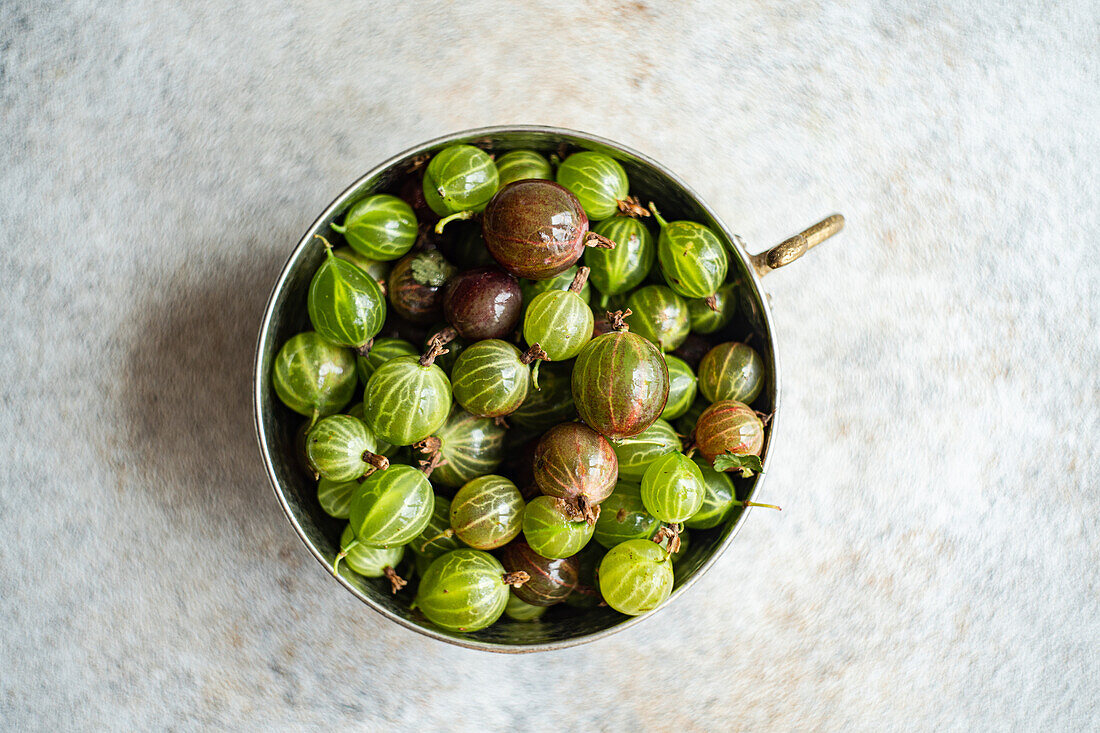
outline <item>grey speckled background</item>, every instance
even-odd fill
[[[1096,729],[1100,724],[1100,454],[1100,269],[1096,255],[1100,229],[1100,7],[1095,3],[735,3],[510,3],[377,4],[290,2],[220,10],[227,2],[0,3],[0,315],[0,428],[7,441],[0,467],[0,725],[8,729],[308,726],[497,729]],[[250,355],[264,300],[292,244],[319,210],[363,170],[412,144],[452,130],[508,122],[555,124],[600,133],[649,153],[679,172],[758,250],[835,209],[848,215],[848,230],[800,262],[768,277],[785,371],[785,407],[765,495],[786,511],[754,514],[729,554],[690,594],[639,627],[587,648],[513,659],[449,648],[384,623],[323,574],[282,517],[261,470],[249,413]]]

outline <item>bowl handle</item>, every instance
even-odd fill
[[[750,257],[753,265],[759,275],[763,276],[798,259],[807,251],[840,231],[844,226],[845,220],[841,214],[833,214],[766,251]]]

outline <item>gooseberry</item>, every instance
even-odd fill
[[[593,509],[612,493],[617,479],[617,458],[612,446],[600,433],[581,423],[567,422],[553,427],[542,436],[536,448],[533,465],[534,478],[545,495],[571,501],[594,524],[597,513]]]
[[[400,356],[418,356],[419,352],[413,344],[403,339],[395,338],[378,338],[373,341],[366,356],[360,355],[357,358],[358,373],[361,381],[365,385],[379,365],[391,359]]]
[[[417,219],[410,205],[398,197],[387,194],[374,194],[353,204],[346,214],[343,225],[331,224],[331,228],[344,236],[350,246],[362,256],[381,261],[395,260],[406,254],[416,241],[418,230]]]
[[[762,470],[759,457],[763,448],[764,428],[762,421],[749,406],[734,400],[723,400],[712,404],[701,414],[695,426],[694,437],[695,444],[701,454],[719,471],[739,470],[745,478]]]
[[[407,544],[423,532],[432,516],[434,507],[434,495],[429,482],[422,472],[408,465],[394,464],[383,470],[375,471],[363,481],[353,495],[349,515],[350,526],[358,542],[373,547],[393,547]]]
[[[657,544],[649,540],[635,539],[623,542],[610,549],[600,564],[598,577],[601,595],[611,608],[628,615],[639,615],[657,608],[670,596],[674,581],[673,567],[667,553]]]
[[[634,291],[627,300],[627,307],[632,313],[626,320],[632,332],[647,338],[664,351],[672,351],[681,345],[690,332],[690,326],[686,301],[668,287],[657,285],[649,285]]]
[[[640,485],[621,481],[616,486],[613,492],[601,505],[600,515],[594,529],[594,539],[602,546],[609,549],[622,542],[632,539],[642,539],[651,540],[661,526],[660,521],[647,512],[641,497]]]
[[[435,154],[426,167],[423,180],[423,194],[428,205],[439,217],[446,217],[461,212],[478,212],[483,210],[498,188],[498,172],[492,158],[485,152],[471,145],[461,144],[447,147]]]
[[[444,287],[442,304],[444,316],[460,337],[472,341],[505,337],[513,332],[520,318],[522,299],[519,283],[516,278],[496,267],[486,267],[460,272],[451,278]]]
[[[429,476],[434,483],[448,487],[457,488],[474,478],[492,473],[500,464],[503,459],[505,428],[492,419],[475,416],[456,406],[443,426],[431,436],[418,443],[416,447],[427,456],[421,462],[434,466]]]
[[[487,550],[501,547],[516,537],[521,532],[524,502],[518,488],[510,480],[498,475],[487,475],[473,479],[460,488],[452,501],[450,513],[451,528],[459,539],[475,549]]]
[[[536,151],[523,149],[517,149],[504,154],[495,161],[498,172],[499,184],[502,187],[514,181],[529,179],[541,179],[552,180],[553,174],[550,163],[546,158]]]
[[[723,283],[711,297],[692,299],[688,301],[688,311],[691,330],[699,334],[712,334],[723,328],[731,321],[737,310],[737,285],[733,283]]]
[[[513,590],[513,594],[526,603],[542,607],[546,607],[562,602],[571,594],[578,581],[579,561],[575,556],[564,558],[548,559],[537,553],[524,541],[517,539],[507,545],[501,552],[501,562],[507,572],[524,572],[528,574],[529,580]]]
[[[762,358],[756,351],[744,343],[726,342],[715,346],[704,356],[699,367],[699,389],[707,399],[713,402],[724,400],[734,400],[748,404],[754,401],[762,391],[766,372]]]
[[[448,417],[452,406],[451,385],[445,373],[432,362],[445,348],[435,340],[422,357],[402,356],[391,359],[380,365],[368,381],[364,391],[364,403],[367,422],[377,436],[389,443],[400,446],[409,445],[424,439],[440,428]]]
[[[532,499],[526,506],[522,523],[523,539],[536,552],[546,558],[554,559],[570,557],[580,551],[591,539],[594,527],[588,522],[583,514],[578,512],[565,500],[543,495]]]
[[[321,477],[334,481],[352,481],[375,469],[384,469],[390,464],[386,458],[376,453],[377,443],[374,434],[363,421],[348,415],[331,415],[320,420],[310,430],[306,438],[306,453],[309,463]]]
[[[509,598],[509,578],[500,562],[487,552],[471,549],[456,549],[434,559],[422,575],[414,605],[435,625],[450,631],[469,632],[480,630],[494,623],[502,614]]]
[[[686,221],[666,222],[651,203],[650,207],[661,228],[658,244],[658,258],[663,276],[671,289],[685,298],[705,298],[715,293],[726,277],[728,266],[728,256],[720,239],[710,228],[696,222]]]
[[[296,412],[314,419],[337,412],[351,400],[356,384],[355,356],[352,351],[335,345],[316,332],[308,331],[291,337],[278,352],[272,368],[272,385],[277,395],[285,405]]]
[[[557,182],[569,190],[580,200],[586,214],[593,222],[606,219],[621,210],[642,215],[649,215],[628,196],[629,183],[626,172],[618,162],[608,155],[594,151],[581,151],[568,156],[559,166],[556,178]]]
[[[684,522],[698,511],[702,504],[706,491],[706,485],[697,465],[689,457],[677,452],[660,457],[651,463],[644,473],[641,483],[641,497],[647,511],[659,520],[674,524]]]
[[[584,254],[585,264],[591,268],[591,280],[601,295],[600,306],[606,308],[609,303],[609,296],[624,294],[638,286],[652,268],[656,258],[656,248],[652,234],[644,224],[635,218],[624,216],[612,216],[593,227],[593,231],[615,243],[615,248],[588,248]]]
[[[455,400],[470,413],[484,417],[498,417],[508,415],[521,405],[528,393],[530,378],[529,362],[517,348],[508,342],[496,339],[475,342],[464,350],[452,368],[452,384]]]
[[[668,396],[668,372],[663,355],[653,343],[643,337],[628,331],[620,313],[613,320],[614,331],[595,338],[588,342],[577,357],[571,379],[574,400],[579,414],[586,423],[614,442],[642,432],[656,420],[665,407]]]
[[[553,277],[575,264],[586,246],[613,246],[605,239],[588,230],[588,220],[576,198],[564,188],[551,181],[531,179],[512,182],[498,191],[486,208],[482,222],[483,237],[490,253],[504,269],[516,276],[537,280]]]
[[[393,310],[404,319],[419,324],[427,324],[442,318],[442,288],[446,282],[457,270],[437,250],[412,251],[397,262],[391,270],[388,283],[388,293]]]
[[[337,345],[355,348],[365,347],[382,327],[386,314],[385,295],[378,283],[357,266],[334,255],[331,246],[325,241],[326,258],[313,276],[308,292],[307,307],[311,322],[317,332]]]

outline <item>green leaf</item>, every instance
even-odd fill
[[[742,477],[747,478],[751,477],[754,472],[759,473],[763,472],[762,462],[758,456],[754,455],[741,455],[728,451],[715,457],[713,464],[713,468],[717,471],[722,472],[733,470],[739,470]]]

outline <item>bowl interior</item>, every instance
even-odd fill
[[[628,173],[632,192],[644,202],[654,201],[667,220],[688,219],[708,224],[734,250],[733,267],[738,268],[744,285],[737,318],[717,337],[742,340],[753,333],[753,344],[767,363],[769,375],[764,390],[753,406],[766,413],[775,410],[778,393],[778,375],[767,307],[744,254],[734,245],[727,230],[685,185],[653,161],[608,141],[581,133],[545,128],[524,127],[477,130],[450,136],[412,149],[374,169],[345,190],[311,226],[291,255],[273,291],[258,340],[255,385],[256,419],[261,450],[277,495],[303,541],[330,573],[345,521],[330,518],[318,504],[315,483],[303,474],[295,458],[294,441],[305,419],[282,405],[271,386],[271,364],[281,345],[291,336],[310,327],[306,306],[307,287],[323,256],[323,246],[313,236],[319,233],[335,244],[343,239],[329,227],[357,200],[376,192],[395,193],[413,158],[457,142],[468,142],[498,154],[516,148],[534,149],[546,154],[593,148],[615,157]],[[539,622],[517,622],[504,618],[484,631],[455,635],[437,628],[409,607],[415,583],[395,597],[384,580],[370,580],[342,570],[338,581],[375,610],[416,631],[463,646],[509,652],[531,651],[576,645],[639,621],[605,608],[583,610],[561,605],[553,607]],[[690,546],[676,566],[675,598],[716,559],[742,524],[747,512],[738,511],[723,525],[711,530],[691,530]],[[740,499],[753,496],[763,476],[735,480]],[[769,429],[764,456],[771,446]]]

